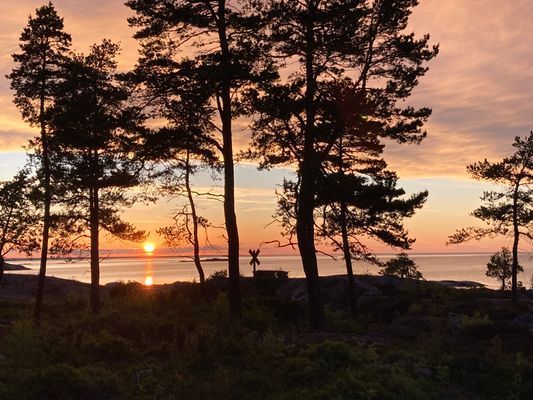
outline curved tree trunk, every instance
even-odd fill
[[[357,317],[357,309],[355,291],[355,282],[352,263],[352,259],[350,249],[348,234],[346,223],[347,213],[347,208],[346,203],[342,202],[340,206],[341,212],[341,229],[343,252],[347,272],[348,282],[348,289],[351,312],[354,319]]]
[[[203,268],[201,264],[200,255],[200,250],[198,232],[198,219],[194,199],[191,188],[190,181],[190,154],[187,149],[186,161],[185,182],[188,199],[191,210],[192,221],[193,225],[192,236],[191,244],[193,245],[193,253],[194,263],[199,275],[200,285],[203,293],[205,289],[205,276]]]

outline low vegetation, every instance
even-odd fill
[[[103,291],[105,301],[100,315],[91,315],[86,295],[71,294],[65,297],[50,297],[54,303],[46,307],[40,330],[36,330],[31,322],[30,304],[4,301],[0,307],[0,398],[35,399],[393,399],[527,399],[533,398],[533,347],[532,332],[533,294],[525,292],[519,304],[511,304],[500,292],[485,289],[455,290],[424,282],[399,286],[389,285],[386,277],[378,295],[358,297],[359,320],[352,320],[347,292],[335,297],[327,309],[329,327],[323,332],[312,332],[308,324],[305,303],[284,300],[276,294],[276,284],[258,287],[250,281],[244,282],[243,318],[240,324],[229,322],[227,298],[223,290],[226,278],[207,279],[208,301],[196,285],[184,284],[147,288],[137,283],[114,284]]]

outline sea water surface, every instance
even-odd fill
[[[146,284],[161,284],[179,281],[193,281],[198,279],[197,271],[192,260],[182,257],[146,255],[139,257],[111,257],[101,260],[101,284],[119,281],[136,281]],[[486,266],[491,254],[479,253],[458,253],[456,254],[411,254],[410,256],[417,264],[425,279],[430,280],[442,280],[475,281],[493,288],[498,288],[498,282],[485,276]],[[90,282],[90,266],[87,258],[70,262],[58,259],[51,259],[48,264],[47,275],[86,282]],[[300,258],[296,256],[262,256],[258,269],[281,269],[289,272],[289,277],[303,277],[304,275]],[[319,271],[321,276],[345,274],[344,260],[340,257],[336,260],[326,256],[318,256]],[[525,272],[519,275],[519,279],[526,287],[530,287],[533,273],[533,254],[523,252],[520,256],[520,262]],[[27,266],[30,270],[11,273],[36,274],[39,267],[39,259],[12,259],[6,261]],[[206,277],[214,272],[227,269],[227,262],[220,259],[216,261],[204,261],[203,265]],[[378,274],[380,267],[358,260],[354,265],[356,274]],[[250,256],[242,256],[240,260],[241,276],[252,276],[252,268],[249,264]],[[394,256],[380,254],[379,258],[384,261]]]

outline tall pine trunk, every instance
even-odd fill
[[[191,213],[193,226],[192,237],[193,252],[194,263],[199,274],[200,284],[202,292],[206,291],[205,290],[205,276],[203,268],[201,264],[200,255],[198,231],[198,219],[194,199],[191,188],[190,181],[190,154],[187,149],[186,160],[185,183],[190,209],[191,207]]]
[[[299,250],[305,274],[308,291],[310,320],[312,326],[316,329],[323,329],[326,323],[319,278],[314,235],[314,212],[316,177],[316,156],[314,149],[315,107],[314,101],[316,88],[314,70],[314,7],[310,4],[306,34],[306,55],[305,59],[306,79],[305,105],[306,123],[304,134],[304,152],[300,170],[301,179],[297,202],[298,207],[297,212],[296,231]]]
[[[316,329],[323,329],[326,323],[319,278],[315,245],[314,240],[314,179],[306,174],[304,169],[302,169],[302,176],[298,200],[298,205],[296,227],[298,246],[306,278],[308,292],[310,320],[312,327]]]
[[[513,242],[512,251],[513,257],[512,264],[511,277],[512,281],[511,290],[512,292],[511,297],[513,302],[517,302],[517,285],[518,263],[518,255],[519,237],[518,208],[519,182],[517,182],[513,195]]]
[[[99,280],[100,276],[99,259],[99,194],[98,187],[90,188],[90,256],[91,278],[90,299],[92,312],[95,314],[99,313],[100,309],[100,305]]]
[[[239,239],[237,222],[235,210],[235,199],[234,166],[232,136],[232,113],[231,90],[231,58],[227,36],[226,25],[225,0],[220,0],[218,12],[218,32],[221,51],[221,63],[223,68],[221,80],[221,118],[222,124],[224,179],[224,213],[228,244],[229,305],[231,318],[238,319],[241,317],[241,299],[239,265]]]
[[[33,317],[36,324],[40,324],[41,315],[43,303],[47,264],[49,242],[51,219],[51,177],[48,139],[46,131],[46,126],[44,118],[45,108],[45,87],[46,83],[43,78],[41,85],[40,106],[40,132],[42,148],[43,176],[44,202],[44,211],[40,263],[35,304]],[[43,65],[46,65],[46,59],[43,59]]]
[[[229,121],[225,123],[223,128],[224,168],[224,212],[228,243],[228,264],[229,286],[230,313],[232,317],[238,319],[241,315],[241,300],[240,285],[239,262],[239,239],[235,208],[234,183],[234,172],[231,125],[231,117],[229,117]]]

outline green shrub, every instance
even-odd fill
[[[115,336],[104,330],[96,336],[92,336],[85,345],[84,352],[94,358],[111,363],[116,362],[126,361],[134,355],[134,352],[127,340],[119,336]]]
[[[42,399],[70,399],[74,400],[95,399],[114,399],[119,393],[120,384],[116,377],[106,370],[98,368],[85,368],[77,369],[65,364],[56,364],[48,367],[35,377],[35,398]]]
[[[255,330],[264,331],[273,327],[276,323],[276,318],[272,309],[259,305],[255,303],[247,303],[243,311],[243,316],[242,321],[245,326],[250,329]]]
[[[217,281],[224,280],[228,278],[228,275],[227,270],[219,270],[221,271],[216,271],[211,274],[207,279],[207,280],[212,281]]]
[[[65,299],[65,307],[73,311],[79,311],[87,309],[88,305],[88,301],[87,296],[83,295],[80,295],[80,293],[72,292],[70,292]]]
[[[128,281],[127,283],[121,282],[117,282],[113,283],[109,292],[109,296],[111,299],[122,298],[120,299],[126,298],[145,297],[146,288],[140,283],[135,281]]]
[[[320,344],[313,348],[313,354],[318,362],[324,365],[325,368],[335,370],[346,366],[350,364],[352,360],[352,352],[351,348],[348,344],[341,342],[333,342],[327,341]]]
[[[27,319],[25,319],[14,322],[3,341],[2,350],[10,361],[14,363],[16,367],[37,367],[45,364],[47,360],[46,350],[47,346],[41,335],[35,328],[31,321]]]
[[[474,334],[484,333],[488,328],[493,326],[493,322],[490,320],[489,316],[485,314],[481,314],[480,312],[475,312],[473,316],[463,315],[459,324],[459,329],[463,332],[469,334],[476,335]]]

